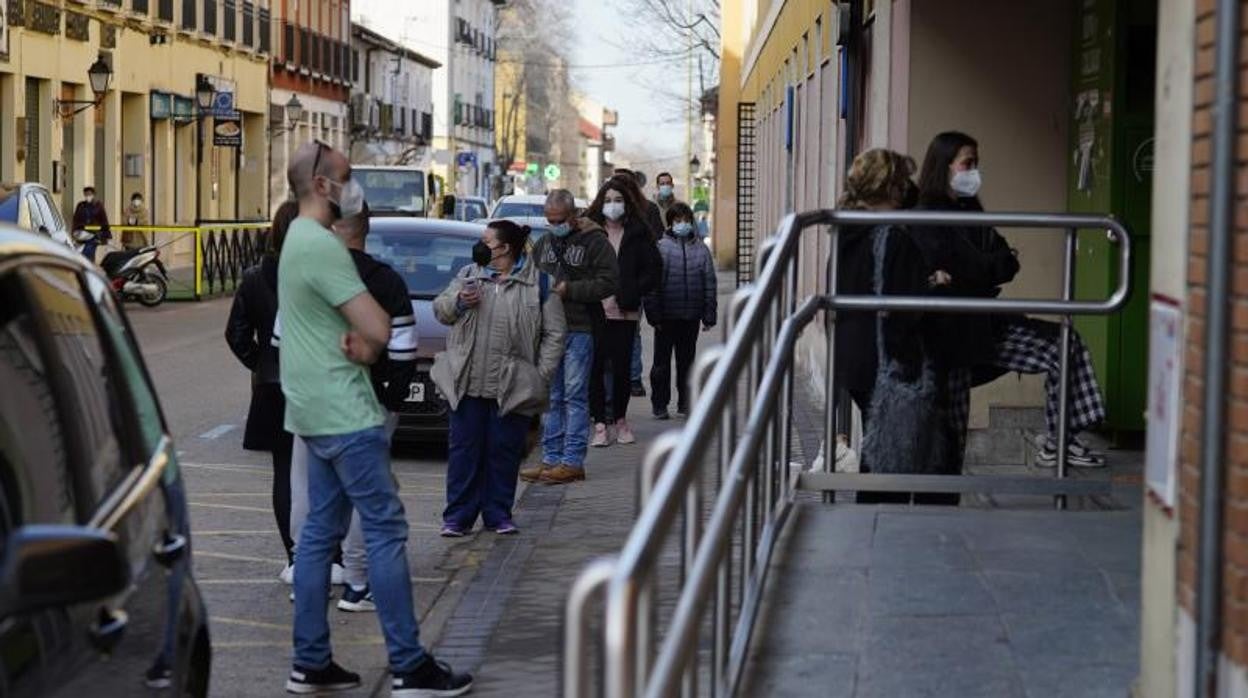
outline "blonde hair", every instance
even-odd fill
[[[917,169],[915,161],[908,156],[886,149],[876,148],[861,153],[854,159],[844,184],[844,190],[838,203],[839,208],[860,210],[883,204],[901,205],[908,186],[912,186],[910,179]]]

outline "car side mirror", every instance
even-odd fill
[[[447,219],[454,218],[456,205],[456,198],[452,195],[445,195],[442,200],[441,217]]]
[[[17,529],[6,542],[3,561],[0,565],[0,617],[103,599],[123,591],[130,582],[129,564],[114,535],[102,530],[86,527],[55,525],[32,525]]]

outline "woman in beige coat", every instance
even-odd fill
[[[471,530],[480,515],[486,528],[503,535],[518,532],[510,514],[530,421],[544,411],[549,397],[549,383],[563,356],[565,321],[560,296],[550,292],[550,280],[524,255],[530,229],[501,219],[489,224],[473,251],[473,263],[463,268],[432,304],[438,321],[451,326],[445,351],[437,356],[431,377],[451,406],[446,508],[443,515],[442,536],[459,537]]]

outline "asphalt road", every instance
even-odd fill
[[[248,374],[229,352],[222,336],[231,300],[222,299],[201,303],[168,303],[154,310],[132,305],[126,308],[139,338],[176,443],[189,492],[195,574],[207,601],[213,645],[212,696],[268,696],[281,694],[290,665],[292,608],[288,588],[277,577],[286,562],[271,508],[272,475],[268,454],[243,451],[241,442],[250,392]],[[445,445],[400,447],[393,463],[411,527],[408,555],[426,642],[435,641],[456,594],[482,554],[481,543],[470,538],[451,543],[436,536],[444,497]],[[364,696],[382,678],[386,665],[386,653],[375,615],[345,613],[330,607],[336,661],[365,676]]]

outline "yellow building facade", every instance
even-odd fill
[[[198,220],[262,219],[267,213],[267,135],[269,2],[90,0],[82,2],[20,0],[9,4],[7,46],[0,46],[0,182],[39,181],[51,189],[68,219],[85,186],[94,186],[113,222],[121,222],[132,193],[143,195],[152,224],[191,224]],[[213,86],[216,110],[238,112],[237,132],[227,124],[233,120],[199,111],[195,93],[201,77]],[[112,68],[109,86],[94,106],[87,69],[99,59]]]

